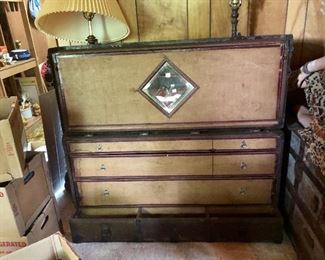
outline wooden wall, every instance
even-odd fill
[[[118,0],[131,29],[131,35],[124,41],[128,42],[141,41],[153,41],[183,39],[192,39],[216,37],[227,37],[231,35],[230,10],[228,4],[228,0]],[[295,43],[295,48],[293,60],[293,67],[297,67],[308,60],[314,58],[324,55],[325,47],[325,17],[320,13],[321,0],[242,0],[242,6],[240,10],[240,14],[239,31],[244,35],[257,35],[280,34],[288,33],[294,35]]]
[[[231,34],[230,11],[228,0],[116,0],[118,1],[131,29],[131,34],[124,42],[175,40],[207,38],[220,37],[227,37]],[[325,52],[325,16],[319,11],[321,4],[321,0],[242,0],[242,5],[240,9],[240,14],[239,31],[244,35],[257,35],[280,34],[288,33],[294,35],[295,43],[295,49],[293,59],[293,68],[296,68],[308,60],[322,56]],[[33,33],[39,48],[39,56],[44,59],[46,56],[44,37],[38,35],[33,28]],[[17,19],[12,19],[11,26],[16,38],[20,39],[23,38],[19,33],[20,23]],[[70,44],[69,42],[59,41],[60,46]],[[55,42],[51,41],[47,46],[52,47]]]

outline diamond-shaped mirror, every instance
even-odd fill
[[[164,60],[154,71],[151,76],[144,82],[140,88],[140,92],[153,104],[162,112],[169,117],[170,117],[180,108],[182,104],[189,99],[198,88],[198,86],[191,80],[179,69],[171,62],[168,60]]]

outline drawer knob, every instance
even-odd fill
[[[102,144],[97,144],[97,148],[96,146],[97,151],[102,151],[103,149]]]
[[[105,164],[101,164],[100,168],[100,170],[105,171],[106,171],[107,168],[106,168]]]
[[[244,139],[241,143],[240,148],[245,149],[249,146],[247,144]]]
[[[243,196],[247,195],[247,188],[240,188],[239,194]]]
[[[248,166],[245,162],[241,162],[240,165],[240,169],[245,170],[246,170]]]
[[[106,197],[110,195],[109,191],[107,190],[109,189],[105,189],[103,193],[104,196]]]

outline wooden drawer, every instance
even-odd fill
[[[323,249],[320,242],[317,238],[303,216],[301,212],[297,206],[295,206],[292,217],[292,224],[291,224],[294,231],[295,237],[297,241],[300,249],[304,255],[305,258],[300,258],[302,259],[319,260],[323,260],[324,258],[325,253],[324,248]]]
[[[324,204],[324,197],[311,180],[305,172],[303,172],[301,181],[298,187],[298,191],[297,192],[300,199],[308,209],[314,218],[315,221],[317,221],[321,222],[322,218],[323,218],[322,213],[323,215],[325,211]]]
[[[218,155],[213,157],[213,174],[216,175],[231,174],[229,175],[252,174],[275,174],[275,170],[276,154],[248,154],[250,155],[241,154],[239,155]]]
[[[190,150],[190,151],[201,150],[212,150],[212,140],[169,140],[167,141],[130,141],[108,142],[95,142],[87,143],[89,142],[75,143],[69,143],[69,148],[71,153],[83,153],[106,152],[124,152],[131,151],[135,152],[154,151],[172,151],[181,150],[185,151]]]
[[[167,175],[171,176],[176,175],[212,175],[212,155],[179,156],[157,155],[156,156],[136,157],[116,157],[94,158],[73,158],[73,163],[75,176],[79,177],[102,176],[162,176]]]
[[[273,180],[183,180],[178,181],[137,181],[105,182],[77,182],[79,193],[81,206],[112,205],[163,205],[196,204],[221,204],[225,205],[242,204],[271,204],[272,186]]]
[[[277,147],[276,144],[276,139],[274,138],[251,138],[253,139],[248,138],[244,139],[217,139],[213,140],[213,148],[218,150],[225,149],[274,149]]]
[[[142,152],[165,151],[195,151],[210,150],[214,149],[219,150],[234,150],[257,149],[276,149],[276,138],[247,138],[245,139],[219,139],[211,140],[204,139],[194,140],[182,140],[142,141],[137,140],[135,141],[115,141],[109,142],[105,141],[99,142],[69,142],[69,148],[71,153],[95,153],[100,152],[105,153],[128,152]]]

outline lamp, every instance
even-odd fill
[[[98,42],[113,42],[121,40],[125,38],[129,35],[130,30],[124,17],[119,5],[116,0],[42,0],[40,12],[36,19],[35,24],[40,31],[60,39],[76,42],[84,42],[87,35],[89,35],[86,40],[90,44],[96,43],[98,38]],[[86,25],[88,20],[88,30]]]
[[[232,30],[232,37],[235,38],[240,37],[240,33],[237,32],[237,28],[239,13],[239,9],[242,3],[242,0],[229,0],[229,5],[231,8],[232,12],[231,16]]]

